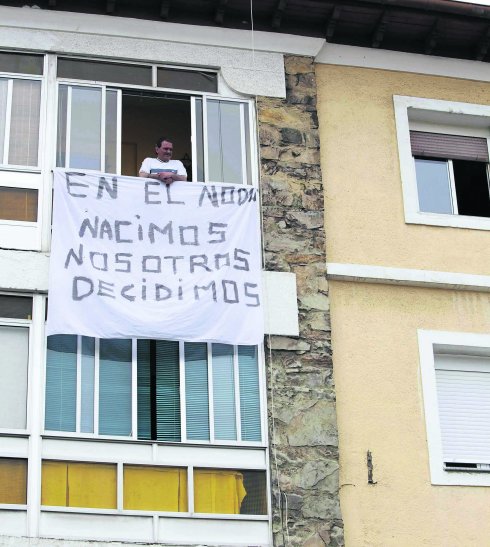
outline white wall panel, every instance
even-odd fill
[[[103,515],[68,513],[49,512],[43,511],[40,517],[40,537],[57,537],[65,539],[80,539],[128,541],[138,541],[149,542],[153,541],[153,517],[143,517],[115,515]]]
[[[268,521],[238,521],[211,519],[183,519],[161,518],[159,522],[158,541],[165,542],[178,542],[195,544],[239,545],[248,546],[269,545]]]
[[[0,510],[0,536],[27,536],[27,516],[26,511],[20,510]]]

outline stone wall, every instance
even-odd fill
[[[313,58],[292,56],[285,59],[287,99],[258,98],[265,256],[267,270],[293,272],[297,279],[300,331],[299,338],[273,336],[266,340],[273,500],[273,529],[275,545],[343,546],[343,530],[338,497],[338,456],[335,395],[332,373],[328,287],[326,276],[323,189],[320,161],[318,123],[316,105],[316,83]],[[268,360],[271,349],[272,364]]]

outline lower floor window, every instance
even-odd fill
[[[45,460],[42,464],[42,489],[41,504],[46,506],[117,509],[118,470],[116,464]],[[193,470],[194,513],[267,515],[266,475],[265,471],[198,468]],[[123,469],[122,491],[123,509],[130,510],[173,512],[189,512],[188,468],[124,464]]]
[[[23,505],[27,503],[27,460],[15,458],[0,458],[0,504],[19,504]]]
[[[47,338],[45,430],[136,437],[140,439],[177,442],[184,441],[217,441],[262,442],[262,437],[258,348],[254,346],[238,346],[204,343],[188,343],[160,340],[117,340],[97,339],[71,335],[55,335]]]
[[[55,461],[42,461],[42,489],[41,504],[50,506],[79,507],[113,509],[117,508],[117,466],[113,464],[107,464]]]

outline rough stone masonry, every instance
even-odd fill
[[[268,395],[271,471],[273,499],[273,524],[274,544],[311,547],[343,546],[343,526],[340,512],[338,486],[338,450],[334,382],[333,384],[328,289],[326,275],[323,186],[322,182],[316,96],[316,83],[313,58],[290,56],[285,59],[287,99],[258,98],[265,257],[267,270],[295,273],[297,281],[300,333],[298,338],[274,336],[266,340],[266,360],[268,368]],[[272,359],[270,363],[268,352],[270,348]]]

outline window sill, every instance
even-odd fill
[[[25,166],[7,165],[0,165],[0,171],[15,172],[27,173],[40,174],[42,172],[40,167],[29,167]]]
[[[59,513],[95,514],[104,515],[138,516],[136,517],[146,516],[151,517],[155,516],[176,518],[195,519],[218,520],[234,520],[257,521],[268,521],[269,515],[253,515],[235,514],[201,513],[158,511],[147,511],[107,509],[52,506],[41,506],[41,511]],[[25,508],[25,506],[15,506],[15,508]]]
[[[0,503],[0,511],[6,510],[19,511],[27,511],[27,505],[21,504],[4,504]]]
[[[478,217],[458,215],[418,212],[407,212],[405,216],[405,222],[408,224],[417,224],[444,227],[452,227],[468,229],[485,230],[490,230],[490,218],[484,217]]]
[[[235,441],[225,442],[195,442],[189,441],[179,442],[161,441],[131,438],[132,437],[107,436],[77,433],[63,432],[46,431],[41,434],[42,438],[50,439],[87,441],[126,444],[149,445],[171,446],[175,447],[206,448],[221,448],[244,449],[254,450],[261,449],[265,450],[267,446],[261,443],[243,443]]]

